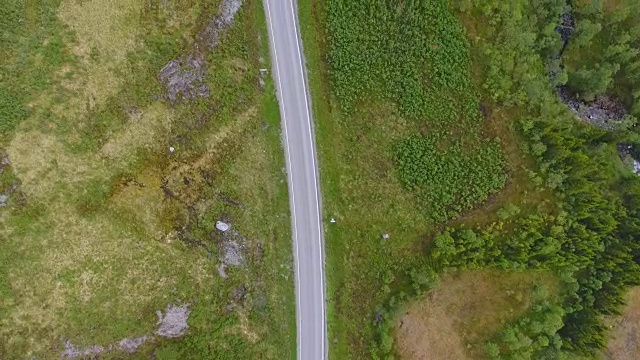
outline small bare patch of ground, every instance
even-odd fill
[[[612,328],[610,335],[610,339],[605,354],[609,359],[616,360],[635,360],[639,358],[640,354],[640,288],[634,288],[629,293],[626,300],[628,304],[623,313],[620,317],[609,319],[609,324]]]
[[[607,130],[615,130],[624,125],[625,116],[627,111],[619,100],[603,95],[598,95],[594,101],[588,103],[576,98],[567,87],[560,87],[558,90],[558,95],[561,101],[566,104],[569,109],[575,114],[577,118],[594,126]]]
[[[189,304],[183,304],[179,306],[169,305],[165,310],[164,316],[161,311],[157,311],[159,328],[156,334],[163,337],[173,338],[182,336],[189,327],[187,322],[190,311],[188,308]]]
[[[219,7],[219,16],[211,19],[204,30],[199,35],[194,50],[188,55],[180,59],[174,59],[165,65],[160,72],[160,78],[167,88],[166,96],[169,101],[174,102],[181,99],[192,99],[196,97],[205,97],[209,95],[209,86],[203,82],[205,74],[207,51],[218,46],[222,32],[232,24],[235,15],[239,10],[243,4],[243,0],[223,0]]]
[[[124,338],[115,343],[112,343],[105,346],[97,345],[93,345],[82,348],[73,344],[70,340],[65,340],[63,344],[64,348],[60,354],[62,358],[92,357],[96,357],[103,353],[116,350],[131,354],[136,352],[140,347],[148,342],[152,343],[156,341],[156,337],[151,335],[145,335],[138,337],[132,337]],[[190,312],[188,303],[184,303],[180,305],[168,305],[165,309],[164,315],[159,309],[156,313],[158,317],[157,325],[159,329],[154,333],[160,337],[171,338],[177,338],[183,336],[189,327],[187,322]]]
[[[491,270],[482,270],[458,273],[443,277],[439,287],[429,292],[427,297],[410,305],[405,313],[400,316],[395,328],[395,335],[399,352],[403,359],[426,360],[451,360],[481,359],[485,357],[484,342],[502,327],[504,323],[514,320],[517,316],[525,312],[529,306],[530,294],[534,284],[544,284],[555,290],[557,284],[550,274],[542,272],[506,272]]]

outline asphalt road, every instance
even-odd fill
[[[322,360],[327,358],[325,285],[324,266],[324,246],[322,234],[320,195],[315,144],[306,77],[304,67],[300,36],[297,20],[297,5],[291,0],[264,0],[273,66],[273,73],[276,84],[281,114],[287,170],[292,223],[292,230],[295,267],[296,312],[297,322],[297,358],[307,360]]]

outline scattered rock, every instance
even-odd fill
[[[81,356],[96,356],[105,351],[106,349],[102,346],[94,345],[84,349],[80,349],[72,344],[68,339],[64,343],[64,349],[61,354],[61,357],[66,358],[75,358]]]
[[[580,119],[594,126],[607,130],[614,130],[624,125],[627,113],[623,105],[618,101],[605,95],[598,96],[594,101],[587,103],[577,98],[566,86],[558,87],[558,95],[561,101]]]
[[[243,0],[223,0],[219,7],[219,15],[210,20],[205,28],[199,34],[193,51],[180,59],[174,59],[168,62],[161,70],[159,76],[161,81],[166,87],[166,97],[170,102],[174,103],[180,100],[193,99],[197,97],[205,97],[209,96],[210,91],[204,80],[206,73],[206,58],[210,50],[218,46],[222,32],[232,24],[235,16],[243,4]]]
[[[153,337],[145,336],[140,337],[136,338],[127,338],[123,339],[118,342],[118,347],[119,349],[128,353],[134,353],[137,349],[139,347],[144,344],[148,341],[154,341]]]
[[[230,226],[230,225],[222,221],[217,221],[215,226],[217,227],[215,228],[222,232],[225,232],[229,230]]]
[[[603,95],[597,96],[595,100],[588,103],[580,99],[566,86],[558,86],[557,91],[559,99],[580,119],[594,126],[607,130],[615,130],[630,125],[632,120],[627,114],[627,111],[619,100]],[[549,66],[549,79],[553,82],[561,71],[563,54],[575,30],[575,19],[571,10],[567,10],[562,16],[562,22],[554,29],[559,33],[563,43],[562,47],[558,53],[553,57],[553,61],[558,63],[560,66]]]
[[[4,194],[0,194],[0,207],[3,207],[7,205],[6,203],[8,199],[8,196]]]
[[[234,240],[230,240],[223,242],[222,247],[222,262],[227,265],[239,267],[245,265],[245,259],[240,244]]]
[[[562,16],[562,22],[557,26],[555,30],[559,33],[561,38],[563,42],[563,47],[558,56],[561,56],[565,49],[572,35],[575,30],[575,20],[572,12],[567,10]]]
[[[384,316],[382,310],[378,310],[374,315],[374,322],[377,324],[379,324],[383,322],[384,320]]]
[[[336,223],[336,222],[335,218],[331,218],[330,221],[332,223]]]
[[[219,16],[210,20],[206,28],[200,33],[199,38],[208,46],[212,48],[216,47],[219,44],[220,36],[223,30],[230,26],[233,22],[235,15],[240,9],[243,3],[243,0],[224,0],[220,3],[219,10]]]
[[[389,239],[390,237],[391,236],[387,233],[383,233],[385,234],[382,234],[382,239],[385,240]]]
[[[169,150],[172,154],[175,150],[176,149],[172,146],[171,147],[170,145]]]
[[[179,306],[171,305],[166,306],[164,317],[161,311],[157,311],[158,319],[157,325],[159,325],[158,329],[156,332],[157,335],[168,338],[175,338],[184,335],[189,326],[188,326],[187,322],[190,312],[188,308],[189,304],[185,303]]]
[[[175,102],[180,99],[192,99],[198,96],[205,97],[209,95],[209,90],[207,86],[203,81],[205,70],[204,60],[200,56],[196,56],[192,54],[184,60],[172,60],[163,67],[160,72],[160,78],[167,89],[166,98],[172,102]]]
[[[626,166],[632,170],[635,174],[640,175],[640,161],[638,152],[634,149],[633,145],[628,144],[624,143],[619,143],[617,146],[618,154],[620,158]]]
[[[116,345],[110,344],[106,346],[94,345],[81,349],[72,344],[70,340],[64,341],[64,349],[61,353],[61,358],[75,358],[80,357],[88,359],[93,359],[98,358],[101,353],[117,349],[131,354],[135,352],[139,347],[148,342],[155,342],[155,337],[145,335],[137,338],[125,338],[119,341]]]

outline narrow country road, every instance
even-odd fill
[[[327,358],[324,258],[324,246],[322,234],[320,195],[313,125],[310,113],[310,103],[305,75],[301,43],[297,20],[297,5],[291,0],[264,0],[273,66],[273,73],[276,84],[281,114],[287,170],[292,224],[293,248],[295,267],[296,313],[297,321],[297,359],[302,360],[323,360]]]

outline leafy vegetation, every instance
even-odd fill
[[[333,89],[344,109],[348,110],[365,97],[374,96],[392,101],[397,104],[403,115],[411,118],[428,119],[434,122],[472,124],[478,123],[477,101],[469,78],[470,64],[469,51],[462,27],[453,14],[448,11],[448,4],[443,1],[429,1],[403,4],[396,2],[376,1],[368,2],[331,0],[326,3],[327,13],[326,18],[328,34],[328,56]]]
[[[387,316],[379,311],[405,278],[410,276],[406,270],[421,262],[422,236],[431,230],[437,219],[450,219],[478,204],[503,186],[506,178],[500,139],[490,140],[483,128],[484,118],[471,79],[471,58],[462,27],[444,2],[410,3],[404,4],[382,1],[332,1],[327,2],[303,1],[299,3],[303,37],[308,65],[321,169],[324,213],[337,222],[327,224],[326,244],[329,309],[330,355],[337,358],[369,358],[377,351],[371,348],[371,339],[379,337],[386,347],[394,343],[389,336],[381,337],[375,328]],[[422,281],[430,283],[431,277],[415,274]],[[441,193],[431,194],[434,188]]]
[[[346,139],[367,137],[369,127],[398,125],[396,114],[376,110],[390,103],[397,107],[403,130],[389,132],[391,154],[400,184],[409,190],[420,211],[436,222],[451,218],[480,203],[504,184],[503,159],[497,145],[505,142],[486,140],[478,105],[480,97],[489,113],[500,113],[509,137],[517,140],[524,162],[506,165],[525,174],[531,186],[477,224],[461,218],[445,227],[416,226],[414,231],[405,231],[395,246],[419,243],[420,236],[436,229],[426,252],[419,256],[385,249],[390,245],[363,246],[360,233],[373,234],[368,230],[383,220],[371,213],[347,225],[327,234],[333,317],[354,319],[347,324],[331,325],[331,332],[338,343],[331,351],[339,357],[390,358],[394,353],[392,333],[396,316],[407,302],[434,287],[440,274],[457,269],[541,269],[552,272],[562,281],[560,297],[553,301],[539,301],[521,317],[510,322],[487,339],[485,358],[501,359],[572,359],[592,356],[606,345],[607,331],[601,317],[619,313],[628,287],[639,285],[637,207],[640,183],[636,175],[623,165],[616,150],[620,143],[639,146],[635,127],[606,131],[581,123],[559,98],[555,87],[566,84],[587,101],[603,93],[620,97],[634,114],[636,52],[635,1],[567,2],[557,0],[501,2],[463,1],[453,4],[471,45],[446,2],[345,2],[335,0],[300,8],[316,15],[308,24],[320,27],[317,34],[308,29],[306,44],[315,42],[311,59],[325,49],[331,89],[339,104],[333,104],[325,88],[316,89],[313,95],[324,103],[314,108],[321,133],[348,129]],[[349,206],[371,204],[351,202],[353,192],[372,185],[366,181],[345,187],[331,171],[342,159],[321,151],[321,165],[325,171],[325,203],[332,212],[354,214]],[[371,300],[356,297],[366,304],[353,307],[355,287],[369,295],[373,277],[383,285],[379,295]],[[576,29],[565,47],[566,14],[575,11]],[[329,140],[321,134],[318,139],[337,151],[341,138]],[[322,74],[312,74],[312,82],[327,83]],[[318,36],[325,15],[327,37]],[[375,200],[393,202],[403,198],[399,195]],[[355,258],[365,258],[356,265],[340,264]],[[341,161],[357,161],[358,151]],[[373,151],[388,155],[388,149],[377,147]],[[350,171],[367,167],[353,165],[344,167]],[[369,315],[369,326],[358,319]],[[349,242],[343,246],[331,245],[334,241]],[[388,117],[382,124],[375,114]],[[480,84],[480,96],[472,89]],[[374,342],[367,351],[366,340]]]
[[[583,98],[588,101],[593,100],[595,96],[607,93],[612,93],[625,103],[633,115],[640,116],[640,59],[640,29],[637,24],[640,19],[640,2],[633,0],[615,1],[576,2],[572,8],[576,24],[576,33],[568,45],[565,53],[566,61],[566,70],[568,74],[568,85]]]
[[[507,228],[502,220],[484,229],[473,230],[461,228],[448,230],[436,236],[429,254],[437,266],[463,268],[486,267],[551,269],[565,281],[563,301],[559,304],[543,306],[505,329],[486,347],[490,358],[513,358],[560,359],[580,355],[588,356],[606,346],[607,330],[602,321],[602,315],[619,314],[627,288],[640,284],[640,267],[637,261],[638,244],[635,239],[638,233],[635,216],[639,182],[637,178],[618,172],[612,164],[621,161],[608,150],[622,140],[635,139],[635,134],[622,130],[613,134],[577,123],[572,114],[562,107],[553,96],[547,95],[527,100],[528,105],[540,109],[519,120],[517,128],[526,140],[525,150],[536,159],[537,169],[546,187],[555,190],[558,199],[552,212],[544,214],[522,214],[509,221]],[[510,29],[516,26],[524,28],[522,32],[535,32],[537,28],[530,20],[519,21],[516,17],[510,16],[495,28]],[[541,59],[527,64],[532,75],[545,54],[541,51],[538,55]],[[557,14],[555,25],[559,22],[563,9],[556,6]],[[506,6],[493,12],[514,11]],[[484,60],[490,62],[495,60],[490,54]],[[546,74],[538,72],[537,77],[542,80]],[[484,46],[497,46],[489,41]]]
[[[407,187],[416,191],[426,206],[425,211],[438,221],[443,221],[454,217],[465,210],[471,209],[474,205],[487,199],[488,195],[502,189],[506,177],[503,173],[503,156],[497,143],[488,143],[472,154],[466,153],[464,144],[459,141],[451,140],[451,135],[440,133],[431,133],[427,136],[417,137],[409,137],[398,144],[396,154],[396,161],[402,183]],[[441,149],[447,149],[444,154]]]
[[[327,2],[328,55],[329,69],[334,91],[347,114],[358,102],[368,98],[375,98],[392,102],[397,105],[401,116],[428,125],[429,130],[421,130],[421,135],[409,137],[399,142],[395,149],[395,157],[401,182],[407,187],[414,190],[425,211],[438,221],[449,219],[481,202],[504,186],[503,159],[499,145],[484,138],[480,129],[482,121],[478,101],[471,82],[469,46],[460,23],[450,11],[446,2],[434,1],[407,4],[379,1],[369,2],[332,0]]]

